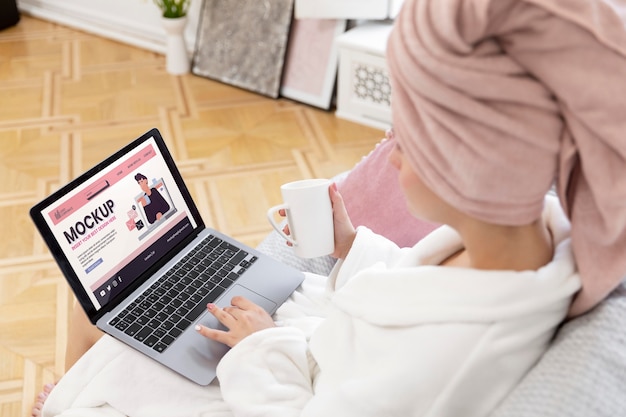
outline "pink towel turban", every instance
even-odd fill
[[[614,0],[406,0],[389,40],[388,59],[393,93],[392,111],[396,136],[414,169],[431,189],[449,203],[468,214],[485,221],[514,225],[528,224],[540,216],[545,193],[555,184],[562,204],[572,223],[572,242],[583,286],[572,304],[570,316],[581,315],[599,302],[626,277],[626,94],[626,2]]]

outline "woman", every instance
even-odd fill
[[[626,30],[610,1],[520,1],[406,0],[389,41],[388,57],[393,93],[393,115],[397,145],[391,157],[410,211],[420,218],[444,224],[412,248],[402,248],[362,227],[354,231],[336,187],[329,189],[334,211],[337,265],[327,279],[311,275],[273,319],[245,299],[235,298],[230,308],[207,307],[229,330],[197,329],[202,335],[233,346],[218,367],[219,386],[197,387],[105,336],[67,373],[46,403],[44,415],[190,415],[355,416],[381,415],[484,416],[489,414],[540,357],[563,318],[587,312],[617,285],[626,272],[623,256],[626,239],[625,188],[605,182],[625,171],[626,151],[618,115],[626,93]],[[545,194],[556,181],[561,204]]]
[[[167,201],[160,193],[157,188],[149,186],[147,177],[140,173],[136,173],[135,179],[140,187],[144,194],[139,200],[139,202],[144,209],[148,223],[152,224],[161,219],[163,215],[169,211],[170,207]]]

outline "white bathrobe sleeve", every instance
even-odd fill
[[[337,338],[336,342],[326,339],[324,358],[328,366],[333,368],[320,389],[314,390],[317,364],[312,361],[303,337],[289,328],[276,328],[259,332],[244,340],[221,361],[218,371],[223,397],[236,417],[325,417],[329,416],[360,417],[400,416],[397,410],[412,411],[405,415],[426,416],[442,389],[460,370],[464,362],[474,353],[471,348],[459,355],[458,346],[469,346],[479,349],[481,339],[485,338],[487,326],[471,324],[458,324],[449,326],[422,326],[404,336],[404,343],[388,345],[394,331],[380,332],[378,340],[367,337],[362,340],[362,333],[370,333],[366,328],[357,330],[360,335],[350,343],[350,335]],[[369,356],[372,361],[367,364],[351,356],[358,353],[345,344],[358,344],[360,349],[383,350],[380,355]],[[345,331],[358,324],[347,319],[333,320],[326,332]],[[411,342],[416,340],[426,341],[418,346]],[[333,350],[339,351],[335,357]]]
[[[289,327],[277,327],[258,332],[246,338],[237,345],[221,360],[217,370],[218,378],[222,387],[222,395],[235,416],[269,416],[276,417],[299,416],[307,402],[313,397],[313,376],[315,372],[315,364],[310,356],[305,335],[297,329]]]
[[[290,327],[278,327],[258,332],[246,338],[228,352],[220,362],[217,371],[224,399],[230,406],[235,416],[268,416],[277,417],[300,416],[307,404],[314,396],[314,378],[317,373],[316,364],[312,358],[308,346],[308,336],[300,330]],[[354,272],[381,262],[392,263],[401,257],[407,250],[399,247],[384,237],[375,234],[366,228],[360,227],[350,252],[346,259],[338,262],[329,277],[327,288],[327,297],[331,297],[335,289],[345,284]],[[344,267],[350,270],[350,274],[341,274]]]

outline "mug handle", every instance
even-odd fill
[[[297,245],[296,241],[292,237],[285,234],[282,229],[281,225],[277,224],[275,220],[275,216],[281,208],[288,212],[288,206],[285,204],[274,206],[267,210],[267,217],[270,223],[277,232],[286,240],[295,246]]]

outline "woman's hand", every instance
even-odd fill
[[[344,204],[343,198],[339,192],[335,183],[333,183],[329,188],[329,192],[333,209],[334,234],[335,238],[335,250],[332,255],[334,257],[340,259],[344,259],[347,255],[351,248],[356,236],[356,231],[350,219]]]
[[[352,246],[354,240],[356,236],[356,232],[347,212],[341,195],[337,189],[337,185],[334,183],[329,186],[329,194],[333,210],[334,235],[335,247],[335,251],[330,255],[339,259],[344,259],[347,255]],[[282,229],[286,235],[290,235],[289,226],[287,225]],[[279,216],[286,217],[285,209],[280,209]],[[292,246],[291,242],[287,242],[287,245]]]
[[[275,327],[275,324],[272,318],[264,309],[242,296],[235,296],[231,301],[231,307],[221,308],[213,304],[207,304],[208,311],[216,317],[228,330],[226,331],[214,329],[199,325],[196,326],[196,330],[203,336],[232,347],[251,334],[263,329]]]

